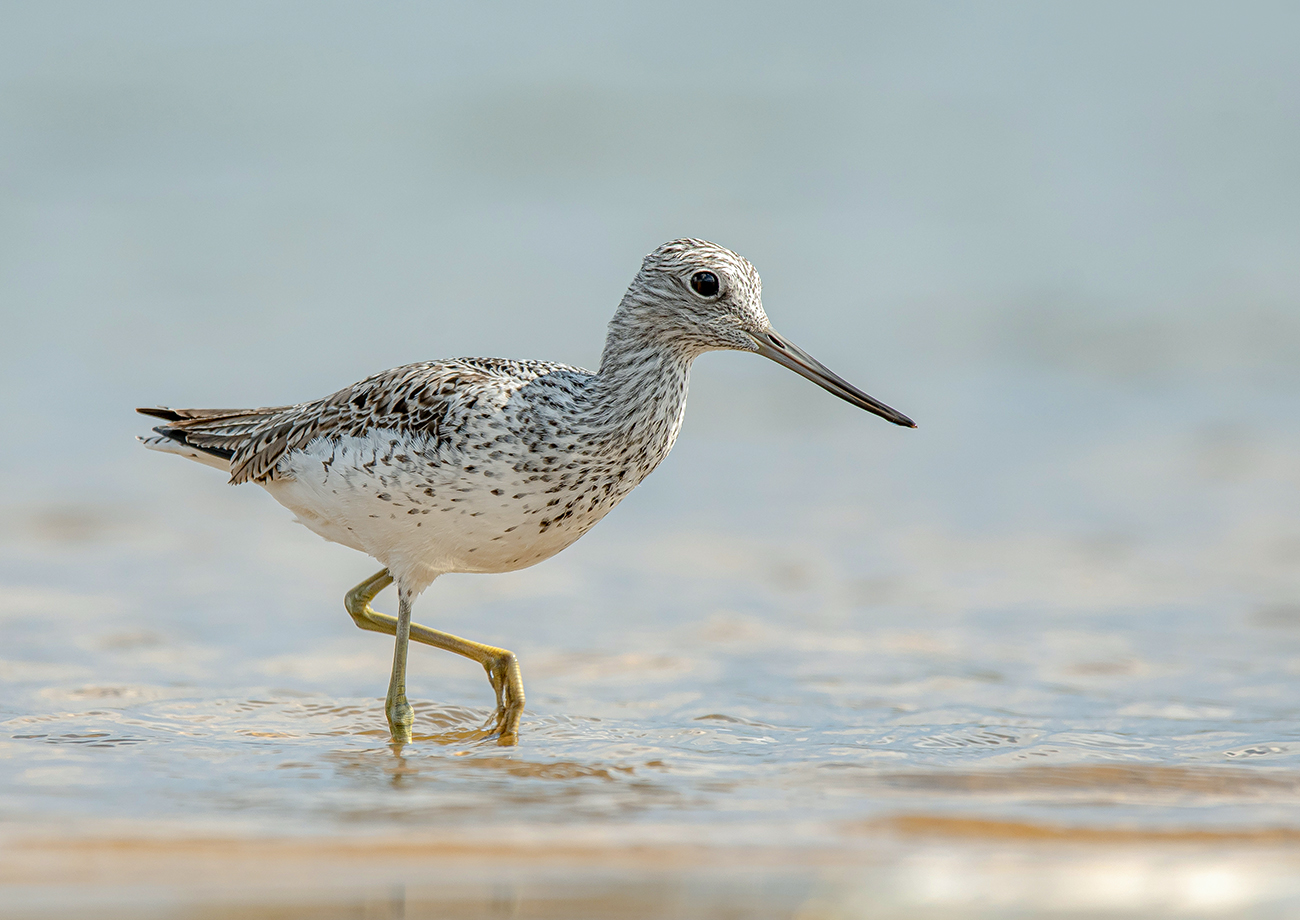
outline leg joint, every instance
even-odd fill
[[[345,609],[359,628],[384,632],[388,631],[382,624],[381,615],[375,613],[370,607],[370,603],[378,593],[392,582],[392,578],[386,569],[380,572],[349,590],[345,596]]]

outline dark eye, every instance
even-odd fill
[[[690,281],[691,288],[702,297],[713,297],[718,295],[720,288],[718,277],[714,273],[707,271],[700,271],[691,276]]]

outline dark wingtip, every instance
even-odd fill
[[[136,407],[138,413],[169,421],[178,421],[182,419],[182,416],[174,410],[164,407]]]

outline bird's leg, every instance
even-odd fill
[[[517,740],[518,726],[525,700],[521,673],[516,656],[510,651],[465,639],[411,622],[407,609],[408,633],[409,639],[470,658],[483,666],[498,698],[493,728],[499,732],[499,743],[512,746]],[[369,604],[379,592],[393,582],[388,570],[383,570],[347,592],[345,607],[359,628],[397,636],[400,619],[373,610]],[[392,725],[391,705],[393,688],[390,685],[390,725]],[[394,666],[394,682],[397,678],[396,656]],[[403,657],[403,691],[405,660]]]
[[[392,584],[393,578],[386,568],[349,590],[345,598],[345,607],[357,626],[365,630],[374,631],[393,635],[396,621],[393,617],[377,613],[370,608],[370,602],[385,588]]]
[[[406,697],[406,676],[407,656],[411,627],[411,612],[412,598],[406,589],[399,585],[399,611],[394,630],[395,642],[392,672],[386,700],[386,712],[394,742],[403,744],[411,741],[413,718],[413,711]]]

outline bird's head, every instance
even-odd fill
[[[761,279],[752,264],[740,255],[713,243],[695,239],[680,239],[667,242],[646,256],[612,323],[612,330],[629,332],[635,329],[638,336],[669,343],[694,355],[713,350],[735,350],[759,353],[807,378],[841,398],[901,426],[916,427],[911,420],[848,383],[774,331],[761,302]]]

